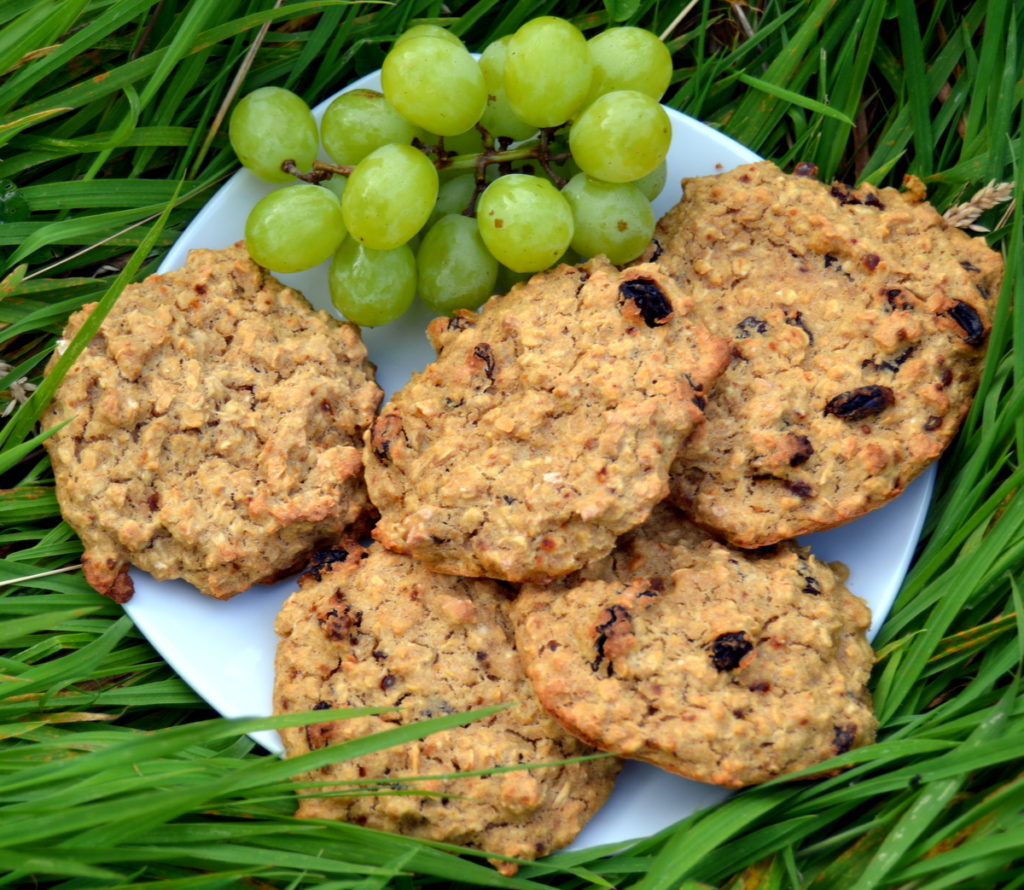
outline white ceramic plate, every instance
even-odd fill
[[[165,660],[213,707],[229,718],[270,715],[275,639],[273,624],[278,608],[293,588],[291,581],[257,589],[223,603],[204,596],[184,582],[157,582],[143,573],[132,570],[136,593],[125,609]],[[934,473],[930,470],[888,506],[844,527],[807,538],[818,558],[843,561],[851,569],[849,587],[871,605],[876,631],[900,586],[919,535],[930,496]],[[586,827],[573,846],[577,849],[649,835],[726,796],[722,789],[682,779],[645,764],[628,763],[609,802]],[[666,187],[654,205],[658,217],[679,200],[681,177],[711,174],[759,159],[753,152],[697,121],[668,109],[673,128]],[[164,272],[184,265],[187,251],[196,247],[221,248],[243,238],[245,215],[256,200],[273,188],[242,169],[215,194],[171,249],[159,269]],[[364,330],[364,336],[386,397],[401,387],[412,373],[435,357],[423,332],[430,315],[423,308],[384,328]],[[332,311],[324,268],[279,277],[304,293],[314,306]],[[277,734],[269,731],[255,734],[256,740],[272,752],[282,751]],[[348,88],[381,88],[376,72],[353,83]],[[313,109],[318,117],[331,99]]]

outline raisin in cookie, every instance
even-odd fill
[[[493,715],[404,744],[338,762],[313,772],[308,778],[331,783],[330,788],[363,793],[300,798],[299,816],[341,819],[379,829],[473,847],[504,856],[535,859],[569,843],[608,795],[620,764],[614,757],[492,774],[452,777],[448,774],[567,759],[594,753],[564,731],[537,703],[514,648],[505,593],[497,583],[435,574],[411,559],[374,545],[367,554],[355,545],[334,550],[283,606],[276,627],[282,638],[277,653],[274,701],[277,714],[337,707],[395,707],[392,711],[282,730],[286,753],[292,756],[419,720],[498,704],[512,705]],[[385,781],[387,790],[402,789],[408,793],[374,795],[374,780]],[[504,874],[515,873],[515,863],[494,862]]]
[[[506,296],[492,297],[479,315],[466,312],[432,322],[430,332],[439,357],[394,397],[374,423],[364,457],[370,496],[382,515],[373,535],[390,549],[411,554],[440,572],[513,581],[538,580],[564,575],[609,552],[617,535],[642,522],[654,504],[667,496],[667,469],[681,442],[702,419],[703,395],[728,360],[728,345],[688,319],[691,302],[654,264],[641,265],[621,272],[600,259],[579,268],[562,265],[513,288]]]
[[[46,428],[70,421],[47,441],[63,516],[83,540],[85,577],[95,589],[122,602],[134,592],[127,570],[130,563],[161,579],[184,578],[205,593],[221,599],[298,570],[317,543],[334,540],[371,511],[362,477],[361,440],[382,397],[357,328],[313,311],[302,295],[274,280],[237,245],[224,250],[192,250],[184,268],[128,286],[62,382],[44,418]],[[72,316],[63,337],[72,339],[96,307],[94,303]]]
[[[736,788],[799,770],[873,740],[876,724],[866,686],[874,655],[864,636],[870,610],[844,587],[833,569],[789,542],[759,551],[738,550],[719,543],[667,505],[660,505],[645,525],[624,536],[611,556],[547,587],[526,586],[511,608],[518,647],[541,703],[573,734],[595,747],[656,765],[689,778]]]
[[[754,547],[841,524],[891,500],[949,444],[969,406],[982,368],[992,302],[1000,284],[1001,258],[981,240],[949,226],[924,199],[920,182],[904,193],[888,188],[829,186],[813,179],[814,168],[802,164],[797,175],[786,175],[769,162],[741,166],[725,174],[686,180],[684,199],[658,223],[655,251],[659,262],[696,301],[695,315],[717,334],[735,339],[734,358],[707,405],[707,421],[682,451],[673,469],[672,498],[699,523],[740,546]]]

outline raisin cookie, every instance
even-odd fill
[[[541,702],[573,735],[598,748],[650,763],[692,779],[736,788],[799,770],[873,740],[876,725],[866,684],[874,657],[864,635],[870,619],[868,607],[844,587],[835,570],[789,542],[752,552],[720,544],[669,506],[660,505],[645,525],[624,536],[611,556],[549,586],[525,586],[511,609],[519,651]]]
[[[48,440],[62,515],[83,540],[85,577],[96,590],[123,602],[134,592],[127,570],[131,563],[160,579],[183,578],[208,595],[226,599],[258,583],[276,580],[300,568],[318,543],[334,540],[371,511],[362,476],[362,437],[382,397],[357,328],[314,311],[300,294],[274,280],[238,245],[223,250],[192,250],[184,268],[127,287],[62,382],[43,420],[45,428],[68,422]],[[95,303],[72,316],[63,337],[70,340],[87,321]]]
[[[908,191],[827,185],[816,180],[809,164],[789,176],[767,161],[684,182],[685,198],[658,223],[653,255],[696,301],[695,316],[718,335],[734,338],[734,358],[707,405],[707,422],[688,443],[673,468],[672,498],[700,524],[739,546],[755,547],[844,523],[891,500],[949,444],[969,406],[982,368],[992,302],[1000,284],[1002,258],[983,241],[952,227],[923,199],[923,187],[915,180]]]
[[[287,755],[292,756],[424,719],[503,703],[511,706],[490,716],[410,742],[335,763],[309,774],[309,779],[331,784],[313,789],[321,795],[300,797],[298,816],[340,819],[378,829],[473,847],[498,855],[533,860],[569,843],[608,796],[619,767],[618,759],[604,757],[561,765],[452,777],[456,773],[562,760],[595,753],[568,734],[538,705],[515,651],[504,589],[496,582],[437,575],[411,559],[373,545],[368,554],[356,545],[332,550],[283,607],[275,627],[282,638],[276,655],[275,713],[342,707],[395,707],[382,713],[282,730]],[[503,874],[515,873],[515,863],[494,861]],[[375,794],[381,784],[405,793]],[[332,789],[347,792],[337,796],[321,796]]]
[[[432,322],[429,333],[440,354],[385,406],[367,438],[365,458],[370,496],[382,515],[373,535],[390,549],[411,554],[441,572],[514,581],[541,580],[564,575],[609,552],[617,536],[643,521],[653,506],[667,495],[668,467],[682,440],[703,420],[704,393],[729,360],[728,344],[688,319],[692,301],[652,263],[620,272],[601,259],[580,267],[560,266],[489,300],[479,315],[466,312]]]

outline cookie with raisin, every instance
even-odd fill
[[[693,302],[653,263],[620,271],[599,258],[582,267],[560,266],[489,300],[479,314],[465,312],[431,323],[430,334],[439,352],[437,359],[414,377],[383,409],[367,438],[365,457],[369,494],[382,515],[373,535],[388,548],[410,554],[441,572],[518,582],[562,576],[607,553],[618,535],[637,525],[668,492],[668,467],[680,444],[702,421],[705,394],[729,359],[728,344],[688,318]]]
[[[624,757],[645,761],[691,779],[736,788],[801,770],[873,740],[876,724],[866,686],[874,655],[864,635],[870,619],[868,606],[844,587],[841,570],[817,560],[806,550],[788,542],[759,550],[742,550],[719,543],[667,504],[658,506],[646,524],[624,536],[612,555],[548,586],[525,585],[512,607],[517,646],[539,699],[567,730],[588,744]]]
[[[926,202],[920,181],[910,179],[906,190],[818,182],[809,164],[789,176],[767,161],[717,175],[685,180],[683,200],[659,221],[655,236],[658,261],[696,301],[695,317],[734,342],[732,362],[707,403],[707,423],[688,441],[672,471],[672,497],[699,523],[739,546],[756,547],[841,524],[890,501],[949,445],[968,409],[981,374],[993,303],[1000,287],[1002,258],[981,239],[952,227]]]
[[[85,577],[96,590],[123,602],[134,593],[128,569],[133,564],[161,580],[183,577],[205,594],[223,599],[299,570],[315,547],[365,523],[372,510],[362,479],[362,437],[382,397],[358,329],[314,310],[300,293],[277,282],[237,244],[223,250],[192,250],[184,268],[127,286],[95,334],[65,376],[43,418],[45,428],[67,423],[47,440],[62,514],[83,540]],[[71,317],[63,336],[67,342],[86,324],[97,304],[90,304]]]
[[[562,729],[540,706],[522,669],[507,614],[508,592],[496,582],[435,574],[410,558],[373,545],[368,552],[355,545],[334,549],[284,605],[275,626],[281,638],[277,653],[274,706],[276,714],[340,707],[387,709],[380,712],[281,730],[288,757],[430,718],[501,704],[507,708],[454,728],[336,762],[306,776],[322,784],[300,798],[298,816],[338,819],[386,831],[476,848],[496,855],[532,860],[568,844],[608,796],[619,767],[618,759],[605,757],[560,765],[529,767],[595,753]],[[494,859],[503,874],[514,874],[516,863]],[[495,774],[500,767],[524,767]]]

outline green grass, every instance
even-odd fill
[[[850,768],[833,778],[775,782],[748,790],[630,847],[557,854],[504,879],[478,855],[343,824],[293,820],[291,766],[262,754],[244,733],[283,722],[219,719],[156,655],[117,606],[93,593],[77,571],[16,580],[76,564],[81,546],[59,515],[37,419],[63,372],[91,334],[85,329],[44,379],[43,369],[70,312],[100,300],[97,323],[127,282],[151,273],[188,221],[236,165],[217,120],[241,65],[266,25],[241,90],[268,84],[288,85],[313,103],[381,64],[386,45],[414,20],[446,23],[475,49],[538,14],[567,14],[590,33],[614,19],[664,31],[685,5],[645,0],[564,4],[534,0],[382,3],[312,2],[281,5],[233,0],[6,0],[0,8],[0,179],[11,183],[0,206],[0,352],[0,411],[22,376],[39,389],[4,419],[0,439],[0,885],[75,888],[147,887],[356,888],[450,886],[761,890],[792,888],[1024,888],[1024,593],[1024,498],[1020,495],[1024,435],[1024,293],[1021,149],[1024,143],[1021,12],[1013,0],[861,0],[767,0],[757,7],[701,0],[666,34],[677,68],[667,101],[785,166],[812,160],[824,177],[898,185],[906,172],[922,177],[940,210],[967,199],[989,180],[1016,181],[1016,204],[988,210],[980,219],[1008,265],[981,389],[960,436],[941,464],[936,496],[918,556],[881,635],[873,688],[882,723],[878,743],[834,759]],[[358,746],[314,757],[353,755]]]

